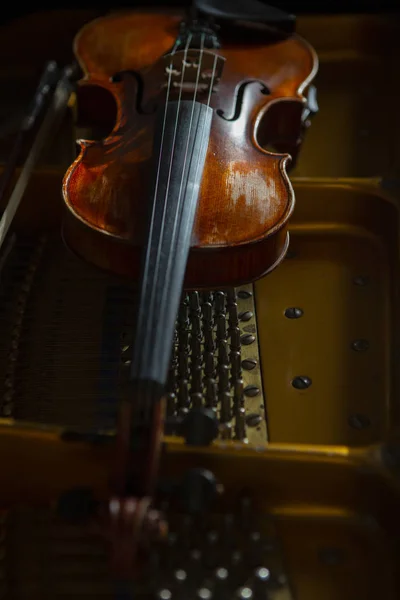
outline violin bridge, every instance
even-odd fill
[[[165,65],[165,75],[166,79],[163,86],[164,88],[169,86],[173,88],[188,92],[209,93],[210,89],[217,92],[216,87],[221,78],[225,60],[224,57],[209,51],[192,49],[186,51],[181,51],[165,55],[163,58]]]

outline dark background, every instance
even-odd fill
[[[319,3],[315,0],[271,0],[266,3],[296,15],[311,13],[320,14],[355,13],[378,13],[393,12],[400,13],[399,0],[323,0]],[[4,23],[11,19],[22,16],[28,13],[50,10],[65,9],[89,9],[110,10],[122,8],[128,8],[156,6],[188,6],[188,0],[150,0],[146,2],[138,0],[121,1],[117,2],[113,1],[106,2],[85,0],[81,2],[76,1],[38,4],[21,2],[9,3],[3,3],[0,13],[0,23]],[[247,0],[243,0],[244,6]]]

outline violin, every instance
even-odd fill
[[[289,119],[292,136],[297,140],[306,98],[303,94],[317,73],[317,56],[307,41],[280,28],[276,10],[264,19],[265,6],[254,0],[251,22],[244,25],[246,14],[239,13],[219,22],[221,11],[207,10],[207,1],[197,2],[187,13],[138,11],[111,14],[84,25],[75,38],[74,51],[83,74],[77,93],[83,112],[104,125],[116,120],[106,138],[79,141],[81,151],[66,173],[63,183],[64,214],[62,235],[67,246],[80,257],[98,267],[138,282],[139,300],[137,323],[133,338],[130,383],[119,411],[116,446],[117,456],[108,515],[114,525],[116,560],[128,573],[136,559],[139,533],[164,530],[161,520],[150,507],[155,488],[163,425],[163,399],[177,315],[182,289],[221,288],[253,281],[274,269],[284,257],[288,246],[288,222],[294,208],[294,194],[287,172],[291,155],[267,150],[268,131],[278,125],[269,123],[269,114],[279,105],[296,104],[296,118]],[[198,409],[197,423],[208,428],[210,441],[219,433],[214,410]],[[102,90],[96,102],[93,92]],[[128,531],[125,543],[119,536]]]

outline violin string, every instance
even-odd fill
[[[181,40],[177,39],[170,54],[170,58],[166,97],[162,126],[160,148],[158,159],[157,172],[156,176],[155,189],[149,228],[149,238],[144,261],[143,282],[145,284],[148,272],[151,246],[151,242],[154,226],[156,210],[156,199],[159,182],[164,140],[167,115],[168,101],[170,94],[173,65],[173,59]],[[131,424],[135,418],[138,424],[142,423],[144,418],[143,411],[143,406],[150,401],[146,398],[149,393],[149,388],[146,392],[143,388],[143,398],[141,389],[139,392],[139,398],[133,400],[134,408],[134,415],[131,416]],[[145,317],[145,307],[143,302],[140,302],[137,317],[137,324],[142,323]],[[133,348],[132,361],[139,349]],[[142,354],[139,354],[139,367],[143,363],[140,361]],[[137,335],[132,342],[137,344]]]
[[[146,252],[144,261],[143,276],[142,282],[145,287],[148,275],[152,237],[153,233],[156,213],[156,201],[158,188],[160,179],[160,175],[163,153],[165,130],[167,118],[168,101],[170,95],[173,66],[173,59],[181,40],[177,38],[170,55],[169,69],[166,96],[162,126],[160,146],[157,169],[154,194],[152,206]],[[141,421],[146,416],[141,414],[144,406],[149,403],[150,389],[150,385],[146,385],[144,389],[139,392],[139,398],[136,407],[136,415]],[[144,302],[140,302],[137,317],[138,328],[144,322],[145,316],[145,310],[147,307]],[[133,355],[132,360],[138,356],[138,371],[140,372],[143,362],[143,351],[138,354],[139,350],[137,347],[133,349]],[[138,337],[136,335],[132,343],[137,344]]]
[[[204,51],[205,34],[202,34],[200,48],[200,57],[193,98],[192,103],[192,108],[188,135],[186,145],[182,175],[178,199],[178,207],[180,203],[183,181],[183,176],[186,164],[195,104],[198,90],[199,80]],[[207,108],[209,107],[213,88],[215,80],[215,75],[218,55],[215,55],[214,58],[207,102]],[[176,241],[175,237],[178,217],[178,208],[174,219],[173,230],[173,235],[171,241],[171,250],[176,247]],[[177,111],[174,135],[176,131],[178,121],[182,87],[184,72],[183,68]],[[165,311],[165,296],[168,288],[166,284],[163,290],[161,302],[162,312]],[[175,134],[173,144],[171,155],[170,172],[171,173],[175,143]],[[203,119],[201,134],[201,146],[203,143],[204,134],[205,128],[205,123]],[[164,218],[168,202],[168,186],[167,191],[164,201]],[[197,180],[200,161],[200,154],[197,161],[195,176],[195,180]],[[169,256],[167,267],[167,273],[169,272],[172,259],[172,250]],[[185,49],[184,61],[186,61],[188,47],[191,40],[189,39]],[[146,401],[147,412],[151,410],[150,402]],[[186,182],[186,190],[188,183]],[[157,271],[159,266],[157,263]],[[157,333],[154,330],[153,334]]]
[[[158,274],[160,265],[162,241],[164,236],[164,229],[165,219],[168,202],[168,197],[175,149],[176,145],[176,137],[178,126],[183,84],[186,66],[187,55],[193,35],[190,32],[186,42],[182,64],[182,70],[179,88],[178,100],[174,128],[171,153],[169,164],[167,184],[162,206],[162,222],[154,270],[155,275],[154,280],[156,281]],[[144,344],[140,357],[140,366],[148,359],[148,355],[153,342],[153,335],[156,331],[152,331],[150,335],[145,337]],[[146,418],[151,408],[149,400],[151,399],[151,389],[150,385],[146,385],[146,392],[144,395],[144,408],[146,411]],[[154,310],[155,294],[155,290],[156,286],[151,287],[149,303],[147,307],[150,317],[149,321],[152,322],[151,316]],[[166,119],[169,94],[166,99],[165,120]],[[157,205],[157,194],[153,200],[153,206]],[[151,243],[151,235],[147,245],[150,249]],[[155,209],[152,214],[155,215]]]
[[[161,323],[163,322],[169,288],[169,276],[171,269],[174,253],[177,243],[178,225],[182,220],[182,215],[179,211],[182,203],[182,198],[185,198],[188,181],[187,177],[185,192],[182,196],[185,170],[189,152],[189,145],[192,128],[194,112],[198,90],[200,75],[204,52],[205,38],[204,32],[201,36],[200,48],[197,73],[194,92],[192,102],[191,112],[187,137],[180,184],[177,202],[177,206],[174,218],[171,239],[171,245],[167,263],[165,279],[166,284],[163,288],[161,300],[161,307],[159,319]],[[203,139],[204,127],[204,120],[202,120],[202,132],[201,139]]]
[[[161,166],[163,151],[164,139],[167,116],[168,101],[171,87],[173,63],[173,57],[181,40],[177,40],[171,53],[171,57],[169,67],[169,73],[167,86],[166,97],[163,119],[161,136],[160,149],[158,159],[155,187],[149,230],[149,237],[145,256],[143,274],[144,272],[143,281],[145,283],[149,267],[151,245],[151,241],[153,233],[156,210],[156,200],[159,183]],[[137,317],[137,321],[139,324],[143,322],[145,316],[144,312],[146,307],[140,302]]]

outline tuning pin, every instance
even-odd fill
[[[181,352],[186,352],[188,351],[190,335],[189,330],[187,327],[178,330],[178,347]]]
[[[215,375],[215,371],[214,356],[212,352],[205,352],[204,355],[204,369],[205,377],[208,378],[213,378]]]
[[[220,422],[225,423],[230,422],[232,418],[231,402],[231,398],[230,393],[226,391],[219,394],[220,408]]]
[[[254,577],[254,600],[264,600],[268,597],[268,593],[270,578],[270,570],[264,567],[260,567],[256,569]]]
[[[228,569],[224,567],[218,567],[215,572],[214,593],[216,600],[228,600],[230,594],[228,589],[229,573]]]
[[[177,569],[174,573],[174,579],[177,583],[181,585],[182,584],[186,581],[187,577],[187,574],[185,570],[181,569]]]
[[[214,378],[210,378],[205,381],[206,387],[206,406],[210,408],[214,408],[217,404],[217,383]]]
[[[239,321],[238,318],[237,304],[236,303],[228,305],[229,324],[229,328],[230,330],[238,326]]]
[[[248,587],[242,587],[237,590],[236,595],[235,597],[239,600],[250,600],[254,598],[253,591]]]
[[[187,352],[181,350],[179,353],[178,371],[178,375],[180,379],[187,379],[189,375],[189,364]]]
[[[201,365],[195,363],[191,365],[191,388],[192,392],[202,393],[202,369]]]
[[[220,429],[220,435],[221,439],[226,440],[231,440],[233,435],[232,432],[232,423],[230,422],[225,422],[221,424]]]
[[[231,288],[227,290],[227,303],[230,304],[236,303],[236,299],[237,297],[235,288]]]
[[[246,408],[241,407],[236,411],[235,418],[235,436],[237,440],[243,440],[246,438],[245,409]]]
[[[182,380],[179,382],[178,399],[178,404],[179,408],[187,408],[189,405],[189,400],[188,381],[186,380]]]
[[[192,335],[190,344],[191,346],[191,361],[196,363],[201,362],[202,355],[201,350],[201,337],[195,336]]]
[[[225,340],[227,337],[226,319],[224,314],[218,314],[216,317],[216,333],[219,340]]]
[[[237,379],[234,383],[234,406],[238,409],[239,409],[243,408],[244,402],[244,383],[242,379]]]
[[[188,301],[186,298],[180,305],[178,315],[178,321],[179,325],[187,325],[189,322],[189,308]]]
[[[167,394],[166,399],[166,410],[167,416],[172,416],[175,414],[176,410],[176,397],[175,393],[171,392]]]
[[[203,334],[204,338],[204,348],[205,352],[209,353],[213,353],[215,351],[215,347],[213,331],[212,326],[204,328]]]
[[[201,588],[197,590],[196,599],[199,600],[212,600],[213,596],[212,590],[208,588],[204,587]]]
[[[239,351],[231,351],[230,356],[231,369],[232,375],[232,379],[233,381],[239,378],[241,378],[242,371],[241,362],[241,355]]]
[[[203,303],[210,303],[212,306],[213,300],[213,296],[212,292],[208,291],[206,291],[202,293],[203,301]]]
[[[218,365],[223,365],[221,364],[229,365],[229,359],[226,340],[219,340],[218,345]]]
[[[225,364],[223,364],[218,367],[219,385],[219,392],[221,393],[225,391],[229,391],[230,389],[229,374],[229,366]]]
[[[156,600],[172,600],[173,596],[172,597],[172,593],[169,589],[165,588],[158,591],[155,597]]]
[[[203,396],[201,392],[194,392],[193,394],[192,392],[190,396],[191,400],[191,404],[192,408],[201,408],[203,403]]]
[[[224,292],[220,291],[217,291],[214,296],[215,310],[217,314],[226,312],[225,311],[225,296]]]
[[[189,302],[190,310],[193,312],[199,312],[200,310],[200,299],[198,291],[194,291],[189,293]]]
[[[204,302],[202,306],[202,312],[204,321],[209,325],[212,321],[212,312],[213,314],[212,308],[212,304],[209,302]]]
[[[241,347],[240,332],[240,331],[239,327],[232,327],[230,330],[230,347],[232,351],[239,351]]]
[[[201,339],[202,330],[201,327],[201,321],[200,314],[194,314],[196,315],[192,315],[191,323],[192,327],[192,340],[193,338],[194,337],[198,337]]]

